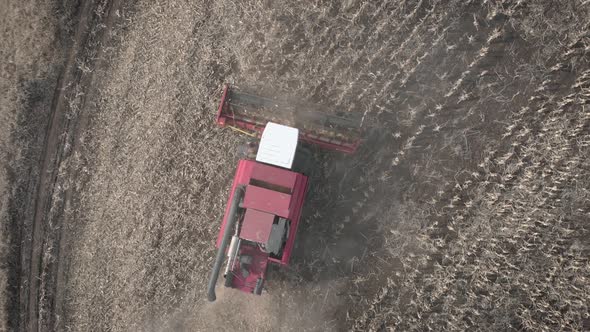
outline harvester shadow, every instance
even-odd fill
[[[386,152],[381,148],[387,136],[379,129],[370,133],[360,149],[355,154],[347,155],[310,147],[313,158],[310,176],[310,184],[308,197],[303,210],[302,221],[299,227],[294,252],[289,267],[285,268],[272,267],[270,281],[271,285],[273,279],[291,283],[316,283],[345,278],[360,272],[363,268],[363,263],[371,252],[372,248],[380,246],[382,239],[377,218],[381,203],[379,197],[379,188],[375,188],[370,182],[366,174],[368,165],[381,159]]]

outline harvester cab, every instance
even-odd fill
[[[216,298],[215,289],[222,267],[225,286],[246,292],[260,295],[263,289],[269,263],[285,266],[289,264],[308,187],[308,176],[293,168],[300,142],[316,144],[322,147],[347,153],[353,153],[360,143],[360,119],[319,112],[312,107],[300,108],[271,99],[238,92],[226,84],[216,118],[217,124],[260,138],[254,158],[247,158],[239,161],[232,185],[229,198],[216,244],[218,250],[208,285],[208,300],[214,302]]]
[[[256,157],[256,161],[284,168],[291,169],[295,156],[297,148],[299,136],[299,132],[298,129],[278,124],[272,122],[268,122],[261,136]]]

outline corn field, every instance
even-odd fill
[[[2,24],[2,33],[12,46],[0,48],[11,62],[1,69],[9,85],[1,110],[0,154],[6,173],[0,173],[3,266],[0,271],[4,308],[0,329],[77,330],[297,331],[504,331],[590,331],[590,233],[590,1],[462,1],[458,0],[346,1],[118,1],[96,0],[79,5],[69,0],[52,6],[5,5],[14,19]],[[206,303],[205,289],[215,250],[214,246],[238,158],[238,147],[249,139],[214,125],[215,111],[225,82],[263,94],[314,104],[326,111],[363,114],[363,144],[353,156],[312,148],[314,170],[291,265],[286,269],[272,268],[265,292],[259,298],[220,288],[217,303]],[[17,47],[22,57],[9,52]]]

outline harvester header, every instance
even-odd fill
[[[216,119],[217,124],[223,127],[227,126],[253,136],[260,137],[268,121],[296,128],[300,131],[299,137],[301,141],[319,146],[328,149],[348,153],[355,152],[361,141],[361,130],[362,118],[357,114],[340,112],[328,113],[318,109],[317,105],[308,105],[297,102],[259,96],[245,92],[240,91],[226,83],[224,88]]]

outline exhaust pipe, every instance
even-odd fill
[[[232,229],[237,220],[237,212],[241,199],[244,194],[244,186],[237,186],[230,207],[226,226],[225,227],[220,246],[218,250],[211,274],[208,286],[208,299],[211,303],[216,300],[216,296],[215,289],[221,267],[223,263],[226,248],[229,242]]]

